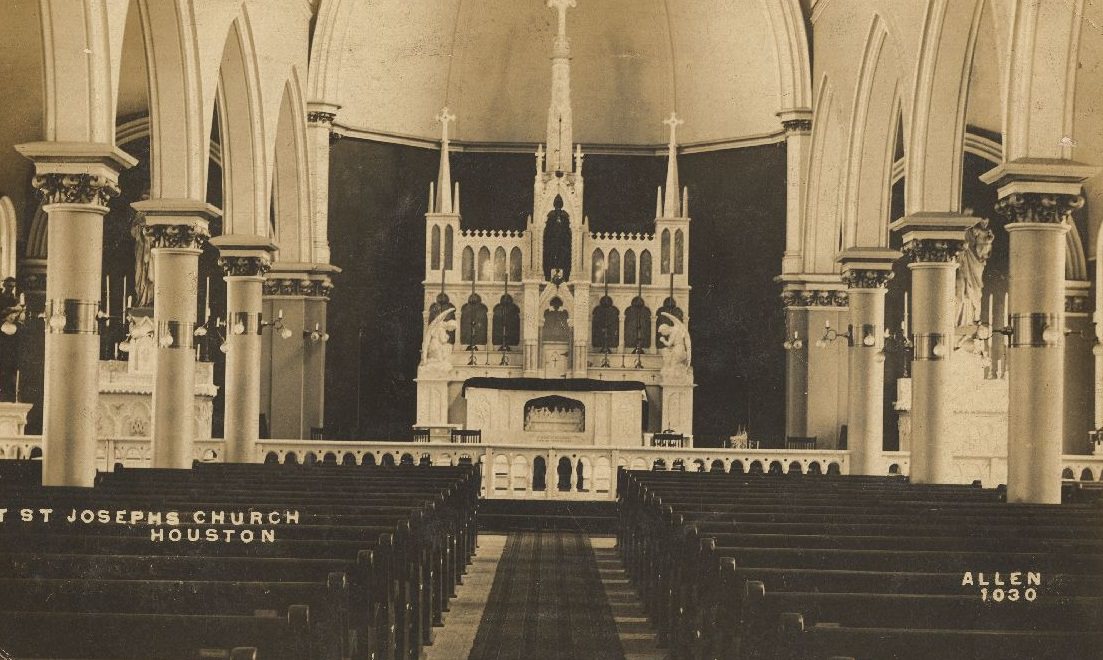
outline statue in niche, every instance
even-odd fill
[[[151,242],[145,231],[145,223],[144,214],[135,210],[131,210],[130,232],[135,241],[134,254],[134,296],[133,305],[137,307],[147,307],[152,305],[154,289],[151,255]],[[149,197],[148,193],[142,195],[140,199],[145,202]]]
[[[570,279],[572,250],[571,245],[572,240],[569,214],[563,210],[563,198],[557,194],[553,202],[554,209],[548,214],[543,236],[543,267],[545,276],[547,280],[557,285]]]
[[[451,369],[451,361],[452,345],[450,341],[450,333],[455,333],[459,323],[453,318],[455,312],[455,308],[448,308],[430,323],[426,330],[422,349],[423,365],[447,369]]]
[[[679,369],[688,369],[691,365],[691,356],[692,346],[687,327],[683,321],[669,312],[660,311],[660,316],[665,317],[670,322],[660,326],[658,331],[660,335],[660,344],[667,349],[664,355],[664,369],[674,368]]]
[[[993,250],[994,232],[989,227],[989,218],[982,218],[965,232],[965,243],[957,257],[958,267],[956,275],[955,295],[957,307],[956,320],[957,327],[972,326],[980,322],[982,311],[983,273]]]

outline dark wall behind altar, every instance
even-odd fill
[[[341,438],[406,439],[415,420],[416,393],[415,376],[421,343],[424,225],[429,183],[435,181],[439,159],[438,151],[345,138],[332,145],[329,236],[333,263],[342,268],[328,309],[331,340],[327,347],[326,424]],[[728,436],[749,423],[752,436],[767,440],[784,437],[784,325],[774,277],[778,273],[784,244],[785,190],[785,149],[781,144],[684,156],[679,161],[682,183],[690,188],[691,329],[696,375],[695,430],[699,436]],[[532,209],[534,157],[529,155],[453,153],[452,175],[460,184],[464,227],[523,228]],[[585,160],[586,208],[592,231],[650,229],[653,223],[656,187],[665,182],[666,158],[588,155]]]

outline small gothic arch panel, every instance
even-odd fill
[[[619,311],[609,296],[603,296],[600,300],[598,306],[594,309],[592,319],[592,346],[597,349],[614,349],[620,345],[619,326]]]
[[[462,279],[465,281],[472,281],[475,277],[474,254],[473,248],[469,246],[464,248],[461,258],[461,263]]]
[[[624,338],[625,346],[635,349],[649,349],[651,345],[651,312],[642,297],[636,296],[625,313],[624,332]]]
[[[499,303],[494,308],[494,317],[492,335],[494,345],[500,347],[512,347],[520,344],[520,309],[508,293],[502,296]]]
[[[451,225],[445,226],[444,235],[444,268],[447,270],[453,270],[453,264],[454,232]]]
[[[636,259],[635,252],[630,249],[625,252],[623,267],[624,272],[623,277],[624,284],[635,284],[637,279],[636,266]]]
[[[674,274],[682,274],[684,271],[684,232],[679,228],[675,233],[674,238]]]
[[[441,230],[439,226],[435,225],[431,228],[430,253],[430,271],[438,271],[441,267]]]
[[[461,309],[460,332],[460,343],[465,346],[480,345],[487,345],[487,306],[481,302],[481,298],[478,294],[472,293],[467,302]]]
[[[478,279],[482,281],[490,279],[491,257],[490,252],[488,248],[484,246],[479,250],[478,257]]]
[[[594,250],[592,255],[591,270],[591,275],[592,283],[602,283],[608,275],[605,272],[605,260],[603,251],[599,248]]]
[[[494,281],[501,282],[505,280],[507,276],[507,259],[504,247],[499,246],[495,251],[494,256]]]
[[[643,250],[640,255],[639,268],[639,283],[645,285],[651,285],[653,280],[652,275],[652,256],[650,250]]]
[[[619,251],[613,248],[609,253],[607,267],[607,282],[611,284],[619,284],[621,280],[621,261]]]
[[[661,252],[660,258],[661,262],[661,274],[668,274],[671,270],[671,237],[669,229],[664,229],[661,234],[661,242],[660,246]]]
[[[510,251],[509,266],[509,280],[515,282],[520,282],[522,278],[522,252],[520,248],[515,247]]]

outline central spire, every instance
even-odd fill
[[[547,7],[556,9],[558,13],[558,31],[553,45],[552,62],[552,89],[547,128],[547,171],[561,172],[571,171],[573,144],[573,133],[570,94],[570,42],[566,32],[566,12],[568,8],[576,7],[576,0],[547,0]]]
[[[670,116],[662,122],[670,128],[670,136],[668,146],[668,166],[666,182],[666,191],[662,212],[663,217],[673,218],[682,216],[683,210],[679,203],[680,186],[677,161],[677,127],[685,122],[677,116],[676,112],[672,112]]]
[[[453,214],[453,203],[451,197],[452,187],[449,156],[450,145],[449,130],[449,123],[455,121],[456,116],[450,113],[448,107],[444,107],[436,119],[442,124],[441,153],[438,174],[435,208],[429,209],[435,213]]]

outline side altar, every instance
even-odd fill
[[[673,112],[663,123],[669,127],[666,185],[657,190],[655,215],[644,232],[594,232],[584,212],[584,150],[573,139],[570,75],[571,60],[566,15],[572,0],[548,0],[558,14],[558,32],[553,42],[551,86],[546,138],[534,154],[533,207],[523,229],[488,230],[469,227],[461,215],[459,185],[451,177],[449,125],[457,119],[445,108],[437,118],[443,124],[438,180],[429,186],[428,211],[425,216],[424,338],[417,373],[417,426],[439,437],[454,427],[481,432],[484,442],[641,446],[652,434],[669,434],[691,439],[693,432],[693,376],[689,304],[690,222],[687,190],[679,184],[676,128],[683,123]],[[607,225],[639,225],[640,218],[609,218]]]

